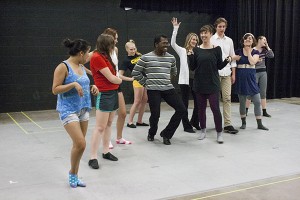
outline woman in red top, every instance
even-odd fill
[[[103,158],[108,160],[117,161],[118,159],[113,155],[109,151],[109,145],[111,133],[111,127],[115,112],[118,108],[118,92],[119,84],[121,84],[122,80],[116,76],[116,67],[112,61],[110,56],[115,46],[114,39],[112,36],[105,34],[101,34],[98,38],[96,44],[96,49],[93,54],[91,58],[90,63],[91,70],[95,84],[98,87],[99,91],[96,102],[96,123],[95,128],[93,132],[91,143],[91,158],[89,161],[89,166],[94,169],[98,169],[99,167],[97,156],[97,152],[101,139],[103,139]]]

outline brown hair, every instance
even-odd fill
[[[258,36],[257,39],[258,40],[265,38],[267,37],[263,36]]]
[[[115,45],[113,36],[106,34],[102,34],[98,36],[96,44],[96,51],[101,54],[106,56],[110,62],[112,66],[116,69],[116,67],[114,63],[112,61],[110,54],[113,49],[114,49]]]
[[[218,24],[222,23],[223,22],[224,22],[226,26],[226,28],[228,24],[226,19],[221,17],[217,19],[216,20],[214,24],[215,28],[219,25]]]
[[[104,30],[103,34],[107,34],[113,36],[114,39],[116,39],[117,31],[115,29],[111,28],[108,28]]]
[[[240,43],[243,48],[244,46],[244,40],[248,38],[249,36],[252,37],[253,42],[251,47],[255,47],[257,43],[256,39],[252,33],[247,33],[241,38]]]
[[[203,32],[209,32],[213,34],[214,34],[214,27],[213,29],[212,25],[205,25],[201,27],[200,30],[200,34]]]

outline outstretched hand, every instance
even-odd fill
[[[171,21],[171,22],[173,25],[173,27],[179,27],[181,23],[180,21],[178,24],[177,18],[173,17]]]

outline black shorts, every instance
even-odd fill
[[[95,106],[97,111],[98,110],[99,110],[103,112],[110,112],[114,111],[118,109],[118,90],[111,90],[113,91],[99,92],[99,94],[97,96]]]
[[[119,92],[117,93],[122,92],[122,88],[121,87],[123,86],[119,85],[118,91]]]

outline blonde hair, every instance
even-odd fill
[[[195,36],[197,41],[196,47],[199,42],[199,38],[197,34],[192,32],[190,33],[186,36],[186,38],[185,42],[184,47],[187,51],[191,48],[190,41],[191,41],[193,36]]]
[[[129,47],[127,47],[131,44],[133,44],[135,46],[136,50],[136,54],[139,55],[143,55],[141,53],[137,51],[137,48],[135,44],[135,41],[131,39],[130,38],[128,42],[126,42],[125,47],[126,51]]]

